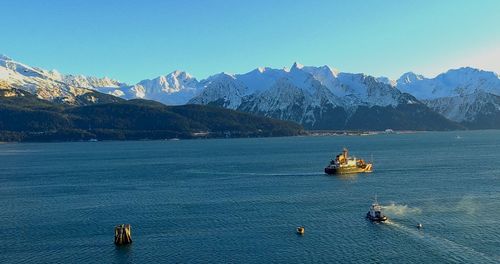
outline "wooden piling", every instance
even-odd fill
[[[132,243],[131,234],[131,228],[130,224],[123,224],[115,226],[115,232],[114,243],[117,245],[121,245],[128,244]]]

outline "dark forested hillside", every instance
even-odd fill
[[[73,107],[58,104],[39,99],[29,93],[15,89],[2,89],[0,93],[0,141],[53,141],[86,140],[93,139],[106,140],[187,138],[206,137],[245,137],[268,136],[289,136],[303,133],[301,126],[295,123],[254,116],[249,114],[210,106],[191,105],[177,106],[166,106],[156,102],[144,100],[133,100]]]

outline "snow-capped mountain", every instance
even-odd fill
[[[6,56],[0,54],[0,79],[10,87],[24,90],[36,95],[42,99],[61,102],[69,104],[80,104],[95,103],[100,101],[97,97],[105,97],[109,100],[118,97],[125,99],[131,99],[138,98],[155,100],[170,105],[180,105],[184,104],[196,95],[202,87],[195,78],[185,72],[179,71],[175,71],[167,75],[141,81],[134,85],[130,85],[105,77],[101,78],[79,75],[68,75],[62,74],[55,70],[46,70],[30,66],[17,62]],[[89,103],[81,99],[89,96]],[[114,97],[105,96],[101,95],[100,93],[111,95]]]
[[[332,129],[355,128],[362,124],[349,123],[353,117],[360,119],[367,118],[370,114],[362,116],[356,114],[359,108],[370,109],[377,107],[377,111],[387,119],[394,118],[397,113],[388,109],[395,109],[402,105],[414,105],[414,108],[423,108],[426,113],[430,110],[412,96],[402,93],[393,86],[379,81],[374,77],[363,74],[342,73],[327,66],[318,67],[306,66],[294,63],[291,68],[278,69],[258,68],[248,73],[235,75],[225,74],[215,75],[207,79],[209,84],[203,87],[203,91],[192,99],[188,103],[201,104],[214,104],[224,107],[281,119],[297,121],[308,128],[319,129]],[[406,129],[416,128],[412,122]],[[383,129],[384,122],[380,122]]]
[[[84,76],[82,75],[63,75],[53,70],[52,73],[56,72],[60,76],[59,80],[67,84],[75,87],[79,87],[92,89],[101,88],[117,88],[124,85],[124,84],[112,79],[105,77],[101,78]]]
[[[238,109],[247,112],[259,114],[275,118],[286,120],[291,120],[313,127],[318,118],[316,111],[328,107],[334,108],[342,104],[342,100],[334,95],[317,80],[310,80],[310,85],[307,90],[300,87],[291,80],[286,78],[282,78],[277,80],[275,84],[268,89],[245,97]]]
[[[96,86],[92,85],[104,84],[108,85],[112,84],[114,85],[118,83],[108,78],[92,78],[80,76],[63,75],[55,71],[49,71],[34,67],[31,67],[15,61],[4,55],[0,55],[0,79],[3,83],[2,88],[14,88],[26,91],[31,93],[42,99],[76,105],[83,104],[91,104],[99,102],[112,102],[118,100],[116,97],[110,96],[95,92]]]
[[[113,95],[127,99],[132,99],[136,98],[147,99],[158,101],[168,105],[180,105],[184,104],[199,93],[200,87],[197,79],[185,72],[181,71],[175,71],[167,75],[161,76],[156,78],[143,80],[136,84],[129,86],[123,85],[115,88],[105,89],[98,89],[102,92],[106,92]]]
[[[377,105],[382,106],[392,105],[394,106],[398,104],[398,99],[401,93],[392,86],[379,82],[373,77],[362,74],[340,73],[327,66],[317,67],[310,66],[306,67],[295,62],[290,69],[281,69],[259,68],[245,74],[227,75],[231,76],[231,80],[244,88],[239,88],[245,91],[238,93],[240,97],[259,94],[270,89],[277,89],[276,85],[280,83],[297,88],[310,95],[314,94],[318,90],[318,86],[325,88],[335,97],[335,105],[341,105],[348,108],[364,105],[371,106]],[[202,93],[194,98],[192,102],[197,102],[203,97],[203,102],[210,102],[219,100],[221,98],[208,98]],[[211,83],[220,82],[218,74],[209,78]],[[218,89],[213,86],[209,89]]]
[[[433,78],[425,78],[424,76],[415,74],[411,72],[403,74],[397,81],[397,88],[402,91],[413,95],[418,99],[422,100],[425,104],[449,119],[457,122],[474,123],[476,119],[482,117],[486,114],[493,115],[500,114],[500,109],[497,98],[500,94],[500,79],[498,74],[492,72],[480,70],[468,67],[450,70]]]
[[[397,81],[397,88],[403,92],[412,94],[419,99],[430,100],[440,98],[466,95],[471,94],[479,90],[498,95],[500,95],[500,77],[495,73],[467,67],[462,68],[450,70],[445,73],[440,74],[434,78],[425,78],[424,76],[409,72],[402,75]]]
[[[189,103],[196,104],[216,104],[223,107],[231,109],[236,109],[241,103],[243,95],[244,97],[247,93],[247,87],[233,76],[229,74],[225,73],[221,73],[210,77],[200,82],[200,85],[202,89],[201,93],[190,100]]]

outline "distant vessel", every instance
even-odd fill
[[[91,142],[98,142],[98,139],[94,138],[92,138],[87,141]]]
[[[372,172],[372,163],[367,163],[362,159],[358,159],[355,157],[349,157],[348,149],[344,148],[341,154],[337,155],[335,159],[330,161],[330,164],[324,169],[325,173],[330,174],[344,174],[353,173]]]
[[[371,205],[370,209],[367,213],[366,217],[370,220],[376,222],[382,222],[387,220],[388,218],[382,212],[382,208],[378,203],[376,197],[375,200],[373,204]]]

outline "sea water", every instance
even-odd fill
[[[425,132],[410,134],[384,134],[365,136],[300,137],[203,140],[0,144],[0,263],[317,263],[500,263],[500,131],[461,131],[457,132]],[[348,147],[351,154],[374,162],[374,173],[334,176],[324,175],[323,169],[344,147]],[[123,223],[132,224],[132,245],[118,247],[113,244],[114,226]],[[379,225],[364,218],[375,195],[391,220]],[[302,237],[295,233],[295,227],[305,225],[306,231]],[[416,229],[417,223],[423,223],[423,229]]]

